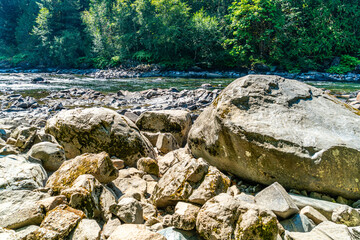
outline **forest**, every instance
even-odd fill
[[[360,1],[355,0],[195,0],[0,0],[0,61],[7,61],[15,66],[25,65],[31,67],[90,68],[102,68],[117,67],[123,64],[133,63],[158,64],[167,68],[178,69],[185,69],[195,66],[204,69],[233,69],[250,68],[258,63],[286,71],[295,72],[315,70],[336,73],[350,72],[360,65]]]

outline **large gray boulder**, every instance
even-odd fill
[[[310,86],[304,83],[275,76],[268,76],[250,75],[239,79],[230,84],[208,108],[201,114],[194,124],[189,134],[188,144],[194,156],[203,158],[220,169],[230,172],[242,178],[268,185],[276,181],[285,187],[327,193],[333,195],[340,195],[347,198],[356,199],[360,198],[360,147],[358,143],[360,139],[360,112],[343,103],[319,89]]]
[[[86,109],[77,109],[62,111],[52,118],[48,120],[45,129],[46,132],[53,135],[60,144],[64,147],[65,153],[67,158],[73,158],[83,153],[98,153],[103,151],[107,152],[110,156],[115,156],[124,160],[127,165],[136,166],[136,162],[139,158],[149,156],[154,158],[154,153],[150,143],[140,132],[136,126],[132,121],[110,109],[102,108],[88,108]]]

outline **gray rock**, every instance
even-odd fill
[[[38,204],[43,205],[46,211],[47,212],[53,209],[59,205],[68,203],[67,202],[67,200],[66,196],[62,195],[58,195],[60,196],[54,196],[43,199],[37,202]]]
[[[133,167],[129,167],[124,169],[119,170],[119,178],[139,178],[141,179],[145,174],[145,172],[139,170]]]
[[[150,203],[146,202],[141,202],[142,207],[143,211],[143,217],[145,221],[148,221],[149,219],[156,218],[158,213],[158,212],[155,206]]]
[[[152,231],[147,230],[145,225],[133,224],[125,224],[116,228],[113,233],[112,233],[108,239],[109,240],[167,240],[165,237],[158,233],[150,232]]]
[[[229,195],[223,193],[211,199],[204,204],[198,214],[196,224],[197,231],[203,238],[208,239],[249,239],[260,240],[266,238],[276,240],[278,233],[278,228],[276,216],[270,210],[264,209],[254,204],[250,204],[237,200]]]
[[[140,202],[133,198],[129,198],[125,197],[127,198],[122,198],[117,204],[110,207],[110,211],[115,215],[121,220],[126,223],[133,224],[142,224],[144,221],[143,214],[143,210],[141,205]]]
[[[150,132],[142,131],[142,134],[149,140],[152,145],[153,146],[155,147],[157,142],[158,136],[162,133],[158,132],[154,133]]]
[[[85,109],[78,109],[62,111],[48,121],[45,128],[46,132],[52,134],[63,147],[67,158],[72,158],[84,153],[97,153],[105,150],[111,156],[115,156],[125,161],[126,165],[135,166],[138,159],[146,156],[154,157],[154,153],[151,145],[146,138],[142,136],[139,130],[133,122],[124,116],[118,114],[113,110],[102,108],[89,108]]]
[[[7,145],[7,144],[1,148],[0,149],[0,155],[4,155],[2,156],[9,155],[18,155],[20,153],[18,149],[15,147],[11,145]]]
[[[27,237],[31,235],[39,229],[39,226],[35,225],[30,225],[25,227],[17,229],[15,232],[16,234],[16,238],[13,239],[20,240],[27,239]],[[2,239],[1,237],[0,239]]]
[[[332,222],[328,221],[324,222],[323,222],[317,226],[310,232],[305,233],[295,232],[286,232],[285,237],[285,239],[294,240],[319,240],[317,239],[326,240],[338,239],[345,240],[355,240],[354,236],[345,225],[340,224],[336,224]]]
[[[167,170],[171,167],[177,163],[181,161],[186,160],[193,158],[188,148],[183,148],[170,152],[164,156],[159,156],[158,159],[158,163],[159,167],[160,175],[164,175]]]
[[[175,212],[172,217],[172,225],[177,228],[180,229],[189,231],[194,229],[196,224],[196,218],[198,213],[200,209],[200,207],[193,204],[182,202],[178,202],[175,207]]]
[[[112,156],[111,161],[112,161],[115,168],[119,170],[124,168],[125,166],[124,161],[120,159],[114,158]]]
[[[360,119],[356,111],[340,101],[318,89],[294,80],[289,80],[276,76],[270,76],[250,75],[239,79],[230,84],[210,106],[202,112],[194,124],[189,134],[188,144],[195,157],[201,157],[221,170],[228,171],[242,178],[268,185],[276,181],[286,188],[301,189],[342,196],[351,199],[360,199],[359,171],[360,165],[360,147],[357,143],[360,139],[360,133],[358,129]]]
[[[9,155],[7,156],[0,156],[0,190],[8,189],[15,190],[26,189],[30,190],[38,188],[43,187],[46,180],[47,176],[46,172],[43,167],[39,164],[29,162],[22,156]]]
[[[12,240],[16,239],[16,234],[14,230],[10,230],[5,228],[0,227],[0,239],[5,240]]]
[[[296,215],[289,219],[284,220],[279,223],[284,227],[285,230],[292,232],[310,232],[315,226],[314,222],[311,220],[306,216],[302,214],[296,214]]]
[[[49,171],[56,171],[66,159],[65,156],[65,152],[63,148],[59,145],[54,143],[48,142],[42,142],[32,146],[28,154],[30,157],[35,158],[41,160],[42,163],[44,168]]]
[[[74,232],[70,238],[70,240],[99,240],[100,238],[100,233],[101,229],[99,225],[95,220],[91,219],[82,219],[77,226],[74,231]]]
[[[256,193],[255,200],[256,204],[260,205],[267,208],[271,210],[278,216],[284,219],[299,212],[298,208],[292,199],[283,187],[279,183],[275,182],[257,194]]]
[[[116,217],[112,217],[114,218],[109,219],[104,225],[102,229],[101,235],[102,239],[107,239],[114,231],[117,227],[121,225],[121,223],[119,219]]]
[[[360,239],[360,226],[356,226],[358,227],[349,227],[348,229],[350,232],[354,237],[354,239]]]
[[[203,239],[195,232],[197,231],[186,231],[174,228],[175,227],[168,227],[157,232],[162,235],[168,240],[199,240]]]
[[[46,217],[42,222],[39,229],[32,233],[27,237],[30,239],[62,239],[69,235],[69,234],[76,226],[85,215],[82,211],[74,209],[68,206],[64,205],[60,205],[54,209],[49,212]]]
[[[118,177],[120,178],[115,179],[110,186],[119,198],[123,196],[133,197],[138,198],[136,195],[140,197],[140,199],[144,199],[147,189],[147,184],[145,180],[138,178],[122,178]]]
[[[230,180],[226,175],[219,171],[216,167],[210,166],[209,165],[208,171],[204,178],[201,182],[198,183],[198,186],[195,187],[192,192],[188,199],[190,202],[202,205],[209,199],[221,193],[223,193],[227,192],[227,190],[230,184]]]
[[[255,204],[255,200],[254,196],[248,194],[242,193],[240,194],[235,196],[235,199],[243,201],[251,204]]]
[[[307,216],[310,219],[317,225],[321,223],[322,222],[327,221],[327,218],[324,216],[319,212],[317,210],[310,206],[305,206],[307,207],[302,208],[300,212],[300,214]]]
[[[143,172],[157,176],[159,176],[159,167],[157,161],[151,158],[140,158],[137,163],[137,166],[138,170],[143,171]]]
[[[160,152],[162,154],[167,154],[167,153],[177,149],[179,148],[179,146],[176,140],[172,134],[170,133],[160,133],[157,139],[156,146],[156,147]]]
[[[47,193],[37,192],[26,190],[17,190],[15,191],[5,190],[0,192],[0,226],[5,226],[14,225],[17,227],[22,227],[33,223],[35,224],[39,224],[44,216],[44,214],[38,201],[50,197]],[[35,211],[28,211],[32,209]]]
[[[138,115],[132,112],[128,111],[126,112],[125,112],[124,116],[125,116],[131,120],[131,121],[135,123],[139,117]]]
[[[188,134],[192,123],[190,113],[186,111],[176,110],[164,110],[160,111],[148,111],[140,115],[139,119],[136,121],[136,125],[143,131],[154,132],[170,133],[176,138],[178,145],[185,146]]]
[[[111,218],[110,207],[115,204],[117,199],[114,193],[106,186],[102,184],[93,176],[88,174],[85,174],[80,176],[72,183],[71,187],[62,190],[61,194],[66,196],[69,200],[69,203],[71,207],[82,210],[88,218],[101,218],[105,221]]]
[[[12,211],[12,212],[0,217],[0,227],[8,228],[11,229],[15,229],[30,225],[37,225],[41,223],[45,216],[45,212],[42,207],[41,205],[35,204],[28,204],[30,205],[25,205],[17,210],[16,212]]]
[[[322,214],[329,220],[331,220],[332,215],[335,210],[340,207],[345,205],[329,202],[328,201],[320,200],[295,194],[289,194],[294,201],[300,210],[301,209],[307,206],[311,206]]]
[[[151,199],[157,207],[164,207],[170,205],[174,205],[179,201],[186,201],[203,204],[204,202],[222,192],[226,192],[230,184],[230,180],[226,176],[219,172],[216,168],[210,167],[208,165],[203,159],[187,159],[176,164],[168,170],[155,186]]]
[[[7,141],[8,144],[11,144],[15,146],[21,150],[22,151],[23,151],[30,148],[35,138],[38,128],[33,126],[31,127],[18,126],[11,134],[10,137]]]

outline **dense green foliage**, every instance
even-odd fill
[[[250,67],[257,63],[262,63],[290,71],[313,70],[326,70],[332,73],[342,73],[352,71],[359,65],[360,33],[360,2],[356,0],[234,0],[50,0],[0,0],[0,62],[7,58],[14,66],[25,62],[34,66],[87,67],[116,67],[124,63],[134,62],[141,63],[159,63],[169,67],[183,69],[194,66],[205,68],[219,68]],[[335,57],[342,57],[339,65],[332,64]]]

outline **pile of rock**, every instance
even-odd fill
[[[2,151],[0,158],[0,239],[109,239],[113,240],[174,239],[256,239],[260,240],[345,239],[360,239],[359,178],[359,149],[356,143],[360,138],[356,128],[360,122],[360,118],[347,106],[319,90],[300,83],[277,77],[251,76],[235,81],[201,114],[193,125],[189,111],[169,110],[149,111],[132,120],[112,110],[101,108],[63,110],[47,121],[45,127],[21,127],[0,132],[0,146],[13,148],[14,152]],[[329,193],[333,197],[337,196],[338,203],[313,198],[319,196],[324,200]],[[292,187],[294,192],[310,195],[306,196],[286,192]],[[248,186],[245,181],[252,181],[257,186]],[[346,121],[346,127],[339,123]]]
[[[191,90],[184,90],[180,91],[175,88],[165,89],[160,89],[156,88],[137,92],[121,91],[114,93],[104,94],[94,90],[73,88],[71,89],[54,92],[40,100],[50,105],[54,105],[60,103],[65,107],[84,106],[92,107],[101,106],[106,106],[115,109],[130,109],[137,113],[141,113],[150,110],[165,110],[174,109],[183,110],[187,109],[192,111],[206,107],[219,95],[220,91],[219,89],[214,89],[214,90],[202,88]]]

